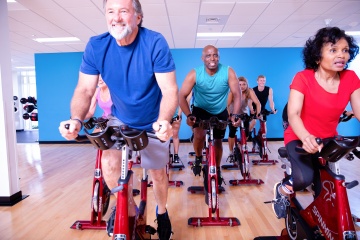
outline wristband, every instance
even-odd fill
[[[83,128],[83,123],[80,119],[74,118],[75,119],[69,118],[72,120],[78,121],[81,125],[80,130]]]

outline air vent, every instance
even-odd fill
[[[220,18],[216,17],[210,17],[206,18],[206,23],[209,24],[218,24],[220,22]]]

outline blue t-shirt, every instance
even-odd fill
[[[158,117],[162,95],[161,91],[156,81],[155,73],[163,73],[170,72],[175,70],[175,65],[168,45],[162,34],[141,27],[133,43],[126,46],[119,46],[114,38],[108,33],[103,34],[90,38],[85,50],[80,68],[80,71],[85,74],[96,75],[100,74],[109,88],[111,93],[113,103],[112,114],[132,128],[150,130],[152,129],[152,123],[156,121]]]
[[[214,115],[216,115],[222,112],[226,109],[228,96],[229,92],[228,75],[229,66],[224,66],[220,63],[218,66],[218,70],[212,77],[207,73],[204,66],[202,66],[195,68],[196,76],[196,82],[193,89],[194,97],[194,106],[201,108]]]

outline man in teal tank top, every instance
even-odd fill
[[[187,117],[186,123],[193,128],[194,137],[193,142],[194,151],[196,155],[195,162],[193,166],[193,171],[195,175],[200,175],[202,159],[202,150],[205,140],[206,130],[199,128],[196,119],[206,120],[215,115],[220,120],[228,120],[228,113],[226,109],[229,90],[231,91],[234,97],[234,110],[233,114],[239,114],[241,98],[241,94],[236,74],[232,68],[223,65],[219,63],[219,52],[217,48],[211,45],[207,45],[202,52],[202,60],[205,64],[190,71],[186,77],[179,93],[179,103],[183,112]],[[216,160],[218,176],[220,176],[220,165],[223,151],[222,144],[222,139],[224,138],[225,130],[214,129],[214,143],[216,155]],[[186,98],[193,89],[194,100],[192,112],[191,112]],[[239,126],[240,120],[235,121],[234,117],[231,117],[234,126]],[[223,178],[219,177],[219,185]]]

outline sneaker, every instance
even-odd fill
[[[287,208],[290,204],[287,196],[282,195],[279,191],[280,191],[281,183],[279,182],[275,184],[274,189],[274,198],[272,207],[275,214],[278,219],[287,217],[286,216]]]
[[[163,214],[158,214],[158,207],[156,207],[156,220],[158,224],[157,232],[158,234],[159,240],[170,240],[170,239],[172,235],[172,228],[170,220],[167,211]]]
[[[180,163],[180,159],[178,155],[179,154],[175,154],[173,159],[173,163]]]
[[[218,184],[219,189],[220,188],[223,182],[226,186],[226,184],[223,177],[222,176],[220,169],[217,169]]]
[[[202,164],[202,156],[199,156],[201,157],[196,156],[195,161],[192,167],[193,172],[195,176],[198,175],[200,176]]]
[[[113,236],[114,224],[116,211],[116,207],[114,207],[116,206],[112,207],[112,211],[109,218],[106,223],[106,230],[109,237]]]

